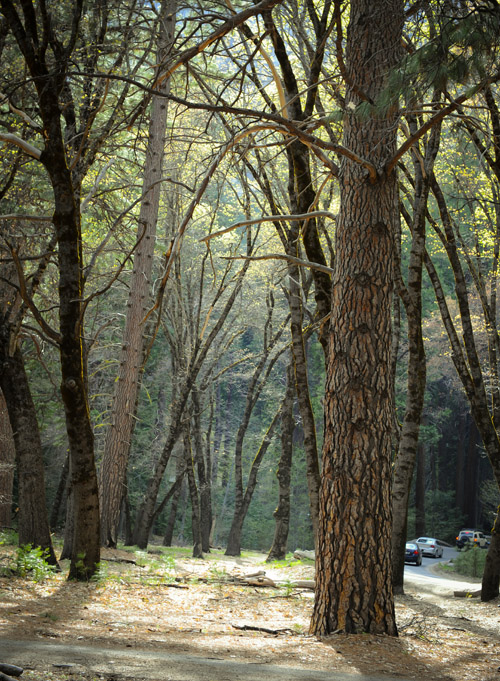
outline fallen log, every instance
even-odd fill
[[[454,591],[454,597],[459,598],[476,598],[481,596],[481,589],[473,591]]]
[[[312,550],[296,550],[293,555],[294,558],[300,560],[305,560],[303,559],[314,561],[315,559],[315,552]]]
[[[4,674],[17,677],[22,675],[23,671],[23,668],[13,665],[4,663],[0,663],[0,672]]]
[[[284,583],[278,582],[278,587],[285,587],[283,586],[290,587],[296,589],[304,589],[315,590],[315,580],[299,580],[294,582],[288,582]]]

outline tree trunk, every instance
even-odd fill
[[[192,518],[193,558],[203,558],[201,526],[200,503],[194,468],[194,464],[190,436],[190,428],[188,424],[184,430],[184,454],[186,470],[186,474],[191,504]]]
[[[344,157],[340,177],[341,202],[336,234],[336,257],[333,280],[329,354],[325,400],[325,429],[314,608],[310,631],[317,635],[326,635],[339,630],[351,633],[397,634],[392,587],[391,548],[391,454],[393,413],[391,376],[391,321],[395,224],[398,218],[398,200],[395,174],[379,173],[369,181],[364,166]],[[346,50],[347,86],[346,109],[359,102],[359,91],[374,101],[385,85],[388,72],[398,61],[403,20],[403,4],[401,0],[374,3],[369,0],[351,0]],[[381,170],[394,153],[396,141],[396,112],[391,109],[384,115],[374,112],[368,117],[347,113],[344,119],[343,145]]]
[[[398,451],[394,465],[392,497],[393,511],[392,553],[393,587],[395,593],[403,593],[404,575],[405,545],[407,537],[407,518],[410,489],[416,459],[426,384],[426,359],[422,329],[422,279],[426,232],[426,217],[430,184],[430,176],[439,147],[440,135],[440,126],[436,126],[432,129],[425,151],[425,156],[421,166],[420,159],[414,160],[414,181],[415,189],[411,224],[412,242],[409,258],[407,287],[403,282],[400,271],[395,273],[399,291],[405,307],[408,326],[408,344],[409,356],[407,374],[407,386],[406,405]],[[410,133],[416,132],[417,126],[413,116],[410,120]]]
[[[18,480],[18,504],[19,508],[18,523],[19,545],[30,545],[44,549],[47,553],[47,560],[50,564],[57,565],[57,561],[52,544],[48,520],[46,502],[44,466],[41,441],[35,407],[31,394],[20,348],[16,347],[12,355],[1,359],[3,367],[0,376],[0,386],[6,402],[15,445]]]
[[[426,450],[425,445],[420,441],[417,448],[416,477],[415,508],[416,508],[416,521],[415,532],[417,537],[425,534],[426,530],[426,515],[425,494]]]
[[[472,527],[476,527],[478,520],[478,485],[479,463],[479,433],[474,421],[470,418],[469,425],[469,436],[468,440],[465,477],[464,512],[466,516],[466,525]]]
[[[491,541],[487,556],[482,580],[481,599],[484,603],[496,598],[499,594],[499,586],[500,576],[499,572],[500,560],[500,506],[497,511],[497,515],[495,521],[491,534]]]
[[[206,453],[204,457],[204,446],[202,434],[201,413],[201,407],[199,391],[195,388],[192,392],[193,413],[192,420],[192,426],[194,445],[195,449],[194,460],[195,465],[198,475],[198,482],[200,509],[200,527],[202,547],[202,552],[209,552],[210,548],[210,534],[212,526],[212,510],[211,487],[211,480],[210,473],[212,469],[209,449],[211,442],[207,442]]]
[[[54,500],[50,517],[50,526],[52,530],[56,529],[60,513],[64,502],[68,495],[69,461],[69,455],[67,454],[65,458]]]
[[[137,239],[139,244],[135,252],[121,351],[119,374],[116,382],[111,413],[111,424],[106,434],[105,448],[99,476],[101,512],[101,542],[103,546],[116,547],[118,539],[117,533],[126,481],[126,474],[135,421],[135,415],[144,349],[144,327],[143,320],[149,306],[150,289],[162,174],[167,116],[167,98],[153,95],[150,118],[148,142],[142,187],[143,196],[140,210]],[[161,72],[172,45],[175,24],[176,0],[165,0],[162,4],[160,20],[160,32],[158,40],[157,62]],[[164,79],[159,89],[162,95],[168,94],[170,79]]]
[[[173,495],[168,519],[163,542],[163,546],[172,546],[173,535],[175,523],[179,501],[182,489],[182,483],[176,489]],[[178,478],[185,466],[184,461],[182,457],[178,457],[176,467],[176,478]]]
[[[12,430],[10,424],[8,413],[4,397],[0,389],[0,528],[10,528],[12,521],[12,496],[15,462],[15,448]]]
[[[279,489],[278,504],[273,516],[276,522],[273,542],[266,561],[284,560],[286,556],[290,517],[290,488],[293,446],[293,435],[295,424],[293,409],[294,405],[294,398],[293,361],[287,368],[287,380],[285,397],[282,405],[281,428],[281,454],[276,475],[278,480]]]
[[[69,62],[68,53],[61,50],[64,59],[55,66],[48,61],[49,31],[52,44],[57,42],[54,30],[48,15],[42,27],[37,25],[37,12],[31,1],[24,3],[22,19],[12,2],[1,2],[5,19],[17,42],[25,60],[27,69],[36,89],[38,110],[42,122],[45,145],[39,159],[48,174],[54,199],[53,223],[57,240],[57,251],[59,306],[59,330],[57,340],[59,345],[61,366],[61,393],[64,406],[70,454],[74,510],[74,534],[69,578],[87,580],[95,571],[99,562],[99,514],[97,481],[94,458],[93,441],[86,390],[86,370],[82,343],[83,331],[83,293],[81,228],[78,191],[73,182],[66,151],[61,121],[62,117],[61,96],[66,83],[66,72]],[[81,18],[82,4],[75,4],[70,20],[76,37]],[[39,29],[43,31],[44,49],[40,49]]]
[[[225,555],[234,556],[239,556],[241,553],[241,537],[243,526],[257,483],[257,476],[261,462],[272,440],[273,434],[281,413],[281,407],[279,408],[267,430],[257,453],[252,464],[247,483],[246,489],[240,504],[235,509],[233,519],[228,538],[227,547]]]

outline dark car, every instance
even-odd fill
[[[422,554],[418,544],[412,543],[406,543],[405,563],[413,563],[419,566],[422,564]]]

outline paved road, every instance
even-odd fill
[[[435,568],[441,562],[446,562],[456,557],[457,553],[455,548],[445,548],[442,559],[437,559],[425,557],[423,559],[422,566],[405,565],[405,587],[430,592],[444,597],[448,596],[453,597],[454,591],[468,591],[475,592],[481,588],[481,584],[465,578],[460,581],[448,578],[445,573],[438,572]]]
[[[381,677],[310,670],[259,664],[246,663],[193,656],[154,652],[149,650],[106,648],[92,646],[68,645],[41,641],[31,642],[16,642],[0,640],[0,660],[7,660],[26,669],[33,668],[40,668],[40,658],[51,660],[51,664],[65,668],[68,673],[86,673],[110,679],[115,676],[120,679],[162,681],[390,681],[390,677]],[[391,681],[405,681],[401,676]]]

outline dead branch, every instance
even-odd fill
[[[295,263],[300,266],[318,270],[329,274],[333,274],[333,269],[318,263],[297,258],[287,254],[281,254],[268,254],[260,256],[222,256],[223,259],[230,260],[245,260],[254,261],[275,259],[280,260],[284,260]]]
[[[262,627],[250,625],[242,625],[232,624],[231,626],[236,629],[246,631],[258,631],[266,633],[273,635],[276,635],[284,633],[288,634],[290,633],[294,633],[292,629],[287,628],[281,629],[271,629],[266,627]]]
[[[231,225],[226,228],[210,234],[199,240],[203,242],[207,242],[214,238],[229,232],[241,226],[246,226],[269,221],[277,221],[286,220],[284,221],[307,220],[316,217],[328,217],[335,221],[337,216],[329,211],[319,210],[302,214],[286,215],[281,215],[263,216],[253,219],[240,221]]]

